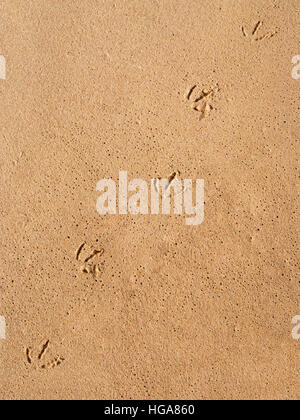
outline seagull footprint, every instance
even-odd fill
[[[212,104],[211,105],[211,100],[219,90],[219,86],[217,84],[214,88],[206,89],[199,89],[198,85],[194,85],[189,91],[187,96],[187,100],[192,103],[192,109],[195,111],[200,113],[200,121],[207,117],[214,108]]]
[[[262,36],[259,36],[259,32],[261,28],[262,28],[264,24],[262,21],[258,21],[255,26],[250,35],[248,33],[245,27],[246,26],[242,26],[242,32],[245,38],[246,37],[250,37],[255,41],[261,41],[273,38],[278,32],[277,31],[273,32],[270,32]]]

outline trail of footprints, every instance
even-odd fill
[[[40,370],[49,370],[55,368],[59,366],[65,361],[64,357],[58,355],[54,358],[47,356],[50,348],[50,340],[48,340],[39,348],[26,347],[25,352],[26,361],[27,365]],[[103,269],[103,262],[101,262],[100,258],[104,253],[104,249],[102,248],[98,250],[87,246],[86,241],[79,246],[76,252],[76,260],[81,263],[80,265],[82,273],[92,275],[96,279],[98,274],[102,273]]]
[[[207,89],[202,89],[197,85],[192,86],[188,92],[187,97],[187,101],[191,104],[193,111],[200,113],[200,120],[202,120],[209,116],[211,112],[214,108],[213,103],[213,98],[220,89],[217,83],[215,87]],[[57,356],[53,358],[47,357],[47,355],[50,345],[50,340],[47,340],[41,347],[39,351],[30,347],[26,348],[25,353],[27,364],[42,370],[48,370],[59,366],[66,360],[61,356]],[[95,277],[103,271],[103,262],[99,262],[99,258],[104,254],[104,249],[96,250],[86,251],[87,243],[81,244],[76,253],[76,260],[81,263],[81,273],[90,274]],[[245,26],[242,26],[242,33],[244,37],[249,38],[255,41],[263,41],[273,38],[277,33],[277,31],[269,32],[261,36],[258,34],[263,26],[263,21],[258,21],[252,31],[249,33]],[[6,62],[4,57],[0,55],[0,79],[5,79],[6,71],[5,67]],[[177,174],[177,173],[175,173],[170,176],[170,184]]]
[[[63,363],[65,359],[61,356],[57,356],[53,358],[50,358],[46,356],[50,346],[50,340],[47,340],[41,347],[39,351],[30,347],[26,348],[25,352],[26,358],[26,363],[29,365],[42,370],[47,370],[52,369],[59,366]]]
[[[197,85],[193,85],[188,92],[187,96],[187,100],[191,104],[193,111],[200,113],[200,121],[206,118],[210,115],[211,111],[215,109],[213,105],[213,99],[220,90],[219,86],[217,83],[214,87],[206,89],[202,89]]]
[[[220,90],[218,83],[214,87],[206,88],[202,88],[195,84],[188,91],[186,99],[191,104],[193,111],[200,113],[200,121],[208,117],[215,108],[213,99]],[[278,31],[269,32],[263,35],[259,35],[264,25],[263,21],[259,20],[255,25],[251,32],[248,32],[245,26],[242,26],[242,33],[245,38],[251,38],[251,40],[257,42],[271,39],[272,38],[277,35]]]
[[[248,32],[244,25],[243,27],[242,25],[242,32],[245,38],[246,37],[251,37],[251,39],[257,42],[258,41],[262,41],[270,39],[274,37],[277,33],[277,31],[269,32],[264,35],[260,36],[259,35],[260,30],[263,26],[265,24],[261,21],[258,21],[254,27],[250,34]]]

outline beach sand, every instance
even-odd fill
[[[292,319],[299,314],[299,209],[298,205],[299,107],[300,80],[292,79],[292,58],[300,53],[300,0],[79,0],[2,0],[0,4],[0,55],[6,59],[6,80],[0,80],[0,166],[1,170],[0,207],[1,221],[0,314],[6,321],[6,338],[0,340],[0,399],[299,399],[299,341],[292,338]],[[98,215],[96,182],[107,177],[116,180],[123,169],[131,179],[167,178],[178,172],[182,179],[205,179],[205,220],[200,226],[187,226],[181,215]]]

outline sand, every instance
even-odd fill
[[[0,315],[7,334],[0,339],[0,399],[299,399],[299,341],[292,337],[292,319],[299,314],[298,240],[299,228],[298,186],[299,126],[299,81],[292,77],[292,58],[300,54],[300,0],[70,0],[2,0],[0,6],[0,55],[6,59],[6,78],[0,81],[1,112],[0,116],[1,172],[0,205],[1,218]],[[180,173],[182,179],[205,179],[205,220],[200,226],[187,226],[181,215],[99,215],[96,210],[98,180],[106,178],[118,179],[119,171],[128,171],[128,177],[146,180]]]

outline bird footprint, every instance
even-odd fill
[[[264,24],[262,21],[258,21],[255,26],[250,35],[248,33],[245,27],[246,26],[242,26],[242,32],[245,38],[246,37],[250,37],[255,41],[261,41],[273,38],[277,33],[277,31],[273,32],[269,32],[266,34],[262,36],[259,36],[259,32],[261,28],[262,28]]]
[[[87,250],[86,243],[83,243],[78,249],[76,253],[76,259],[78,262],[82,262],[81,269],[82,273],[87,274],[91,274],[94,278],[103,271],[103,261],[100,260],[104,253],[104,249],[102,248],[98,250],[91,247]]]
[[[200,121],[207,117],[214,108],[211,102],[216,93],[220,90],[217,84],[214,88],[204,89],[199,89],[198,85],[194,85],[189,91],[187,96],[187,100],[192,103],[192,109],[197,112],[200,112]]]
[[[50,345],[50,341],[48,339],[41,347],[39,351],[35,351],[30,347],[26,348],[26,358],[27,364],[34,366],[37,368],[42,369],[49,369],[54,368],[62,364],[65,359],[61,356],[57,356],[52,359],[48,357],[44,362],[45,357]]]

